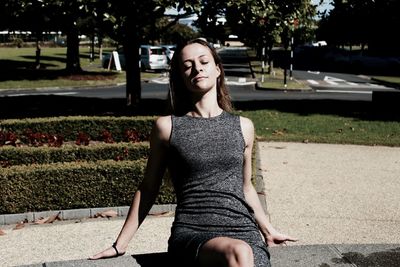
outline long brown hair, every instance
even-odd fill
[[[183,79],[182,72],[180,68],[181,54],[181,50],[186,46],[192,44],[201,44],[209,49],[214,59],[215,63],[219,68],[221,73],[217,81],[217,100],[219,107],[226,111],[230,112],[233,110],[230,96],[225,81],[225,75],[221,60],[216,51],[208,42],[202,39],[195,39],[188,42],[184,45],[177,49],[172,59],[169,74],[170,81],[169,96],[169,102],[172,114],[177,115],[184,115],[189,111],[193,109],[193,104],[191,100],[191,95],[189,89],[185,85]]]

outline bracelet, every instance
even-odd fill
[[[116,252],[116,256],[120,256],[121,255],[118,250],[116,246],[116,242],[115,241],[112,245],[112,249],[113,247]]]

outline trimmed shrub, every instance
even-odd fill
[[[116,142],[126,141],[143,141],[148,140],[155,117],[142,117],[138,116],[132,117],[100,117],[78,116],[73,116],[69,117],[37,118],[4,120],[0,121],[0,130],[5,134],[11,133],[17,135],[21,142],[28,144],[32,141],[29,139],[33,133],[38,133],[56,136],[62,136],[64,141],[76,141],[80,134],[86,134],[92,140],[107,141],[103,138],[107,137],[107,140],[112,140]],[[131,140],[132,136],[136,140]],[[105,132],[109,133],[105,136]]]
[[[110,160],[104,161],[73,163],[61,163],[24,166],[15,166],[0,170],[0,214],[66,209],[120,206],[130,205],[134,194],[144,174],[146,160],[126,161],[117,161]],[[168,178],[164,178],[156,204],[169,204],[175,202],[175,195],[171,184]]]
[[[102,143],[91,146],[87,146],[65,145],[61,147],[16,147],[8,146],[0,147],[0,166],[7,167],[18,165],[41,164],[46,164],[60,162],[89,161],[105,160],[110,159],[118,161],[121,160],[134,160],[147,158],[149,154],[149,142],[141,142],[139,143],[122,143],[106,144]]]

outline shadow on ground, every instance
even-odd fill
[[[356,266],[360,266],[364,267],[371,266],[384,266],[388,267],[393,266],[399,266],[400,260],[400,247],[398,248],[383,251],[375,252],[365,255],[359,252],[351,252],[343,253],[341,258],[333,258],[332,261],[335,265],[338,264],[343,264],[350,263]],[[331,266],[326,264],[325,267]]]
[[[270,248],[272,266],[277,267],[285,267],[290,266],[303,267],[316,266],[320,267],[341,266],[366,267],[378,266],[393,267],[397,267],[400,260],[400,248],[395,245],[361,245],[312,245],[298,246],[278,247]],[[65,267],[94,267],[117,266],[148,267],[171,266],[185,266],[181,257],[173,258],[164,252],[134,255],[98,260],[94,261],[88,260],[77,260],[58,262],[48,262],[40,265],[38,266]],[[29,265],[29,267],[33,267],[38,265]]]
[[[167,253],[151,253],[153,254],[148,254],[132,255],[132,256],[141,267],[147,267],[164,266],[168,266],[171,261],[171,260]]]
[[[41,61],[39,70],[36,67],[34,56],[23,56],[21,57],[27,60],[16,60],[0,59],[0,81],[9,81],[32,80],[44,80],[67,79],[74,79],[74,77],[85,77],[85,80],[91,80],[110,79],[115,78],[116,74],[111,72],[99,72],[83,71],[79,73],[72,74],[64,69],[59,67],[60,61],[63,65],[66,63],[65,55],[60,54],[60,57],[56,56],[41,56]],[[85,54],[80,56],[82,59],[86,59],[90,56]]]
[[[155,99],[143,99],[138,107],[135,109],[126,106],[126,100],[122,98],[114,99],[109,99],[48,95],[44,96],[33,95],[29,96],[7,97],[0,97],[0,119],[38,117],[71,116],[76,115],[119,116],[142,115],[162,115],[166,114],[167,101]],[[400,121],[400,115],[396,104],[398,98],[386,96],[381,100],[378,96],[373,102],[359,101],[319,100],[276,100],[235,102],[234,105],[236,110],[250,110],[271,109],[279,111],[299,114],[305,116],[315,114],[328,114],[372,120],[393,120]]]
[[[8,97],[0,97],[0,119],[15,118],[52,117],[57,116],[64,116],[85,115],[90,116],[94,115],[101,116],[114,116],[137,115],[161,115],[166,109],[166,100],[143,100],[138,108],[134,110],[126,105],[126,100],[122,98],[108,99],[64,96],[47,95],[45,96],[32,95],[28,96]]]

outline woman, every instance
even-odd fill
[[[113,246],[95,255],[92,259],[118,256],[124,254],[128,244],[149,211],[158,193],[164,171],[168,166],[172,178],[177,196],[177,207],[169,241],[168,252],[183,262],[183,266],[270,266],[267,245],[272,246],[296,239],[277,232],[267,219],[251,181],[251,161],[254,136],[254,127],[249,119],[231,114],[232,109],[229,95],[227,91],[222,64],[215,50],[205,40],[197,39],[185,45],[180,51],[175,53],[171,63],[170,78],[170,96],[173,115],[160,117],[156,121],[151,135],[150,152],[144,179],[135,195],[128,215],[120,233]]]

